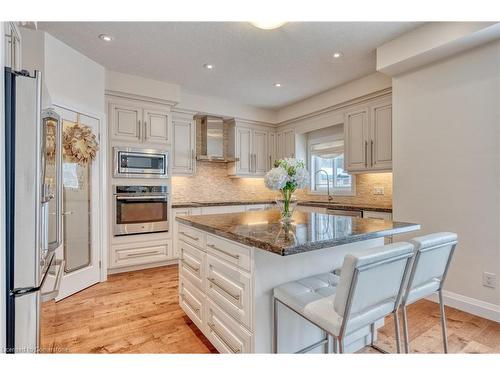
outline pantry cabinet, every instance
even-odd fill
[[[353,173],[381,171],[390,171],[392,168],[392,105],[386,101],[368,106],[354,109],[345,113],[344,120],[345,156],[345,165],[348,172]]]
[[[171,161],[173,175],[193,175],[196,170],[195,149],[196,151],[196,125],[192,114],[172,112],[172,136],[173,140],[172,144]]]
[[[111,136],[112,140],[159,145],[166,145],[170,143],[170,112],[168,107],[166,108],[139,101],[110,101],[108,111],[109,121],[111,128]]]

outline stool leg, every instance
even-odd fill
[[[403,327],[404,345],[405,353],[409,354],[409,334],[408,329],[407,314],[406,307],[405,304],[402,308],[403,322]]]
[[[327,340],[325,344],[325,354],[329,354],[330,350],[331,336],[328,332],[325,331],[326,339]]]
[[[343,342],[343,338],[338,337],[337,339],[338,343],[338,352],[339,354],[343,354],[344,352]]]
[[[272,344],[272,352],[274,353],[278,353],[278,319],[277,304],[277,300],[273,295],[273,323]]]
[[[335,337],[333,337],[333,353],[338,354],[338,339]]]
[[[370,325],[371,339],[371,344],[372,348],[374,346],[375,338],[375,323],[373,323]]]
[[[394,317],[395,331],[396,347],[398,355],[400,352],[401,354],[401,345],[400,340],[401,342],[400,335],[400,327],[398,311],[396,310],[393,315]]]
[[[448,345],[447,334],[446,321],[444,305],[442,293],[442,290],[439,290],[439,300],[440,308],[441,322],[443,339],[444,353],[448,353]]]

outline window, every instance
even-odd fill
[[[327,193],[327,181],[329,180],[330,194],[345,195],[355,195],[355,177],[347,173],[344,169],[344,145],[342,140],[317,143],[310,143],[310,149],[311,192],[323,194]],[[317,172],[321,170],[325,172]]]

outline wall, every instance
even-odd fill
[[[459,234],[459,243],[444,290],[458,295],[449,294],[451,302],[469,304],[468,308],[481,310],[483,314],[500,320],[500,291],[482,286],[482,275],[485,270],[500,275],[499,200],[500,161],[499,157],[500,117],[500,42],[495,42],[424,67],[412,72],[393,78],[393,137],[394,213],[397,220],[422,223],[422,232],[451,231]]]
[[[222,163],[197,162],[197,172],[195,176],[188,177],[180,176],[172,177],[172,197],[174,203],[196,201],[219,201],[242,200],[272,200],[276,198],[278,192],[272,191],[265,187],[263,178],[229,178],[227,174],[226,165]],[[392,173],[381,173],[379,174],[367,174],[358,176],[356,182],[356,197],[335,196],[335,201],[345,203],[370,204],[385,206],[392,206]],[[304,200],[327,200],[326,196],[308,195],[306,191],[296,191],[297,198]],[[384,186],[385,195],[373,195],[373,186]]]

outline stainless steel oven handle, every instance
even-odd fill
[[[148,195],[144,196],[116,196],[116,200],[156,200],[160,199],[164,200],[168,199],[168,195],[157,195],[153,196]]]
[[[65,264],[65,260],[60,259],[60,260],[55,260],[54,265],[59,265],[59,269],[57,273],[56,278],[54,285],[54,287],[52,291],[46,292],[41,293],[41,300],[42,302],[46,302],[56,298],[58,296],[60,289],[61,280],[64,273]]]

